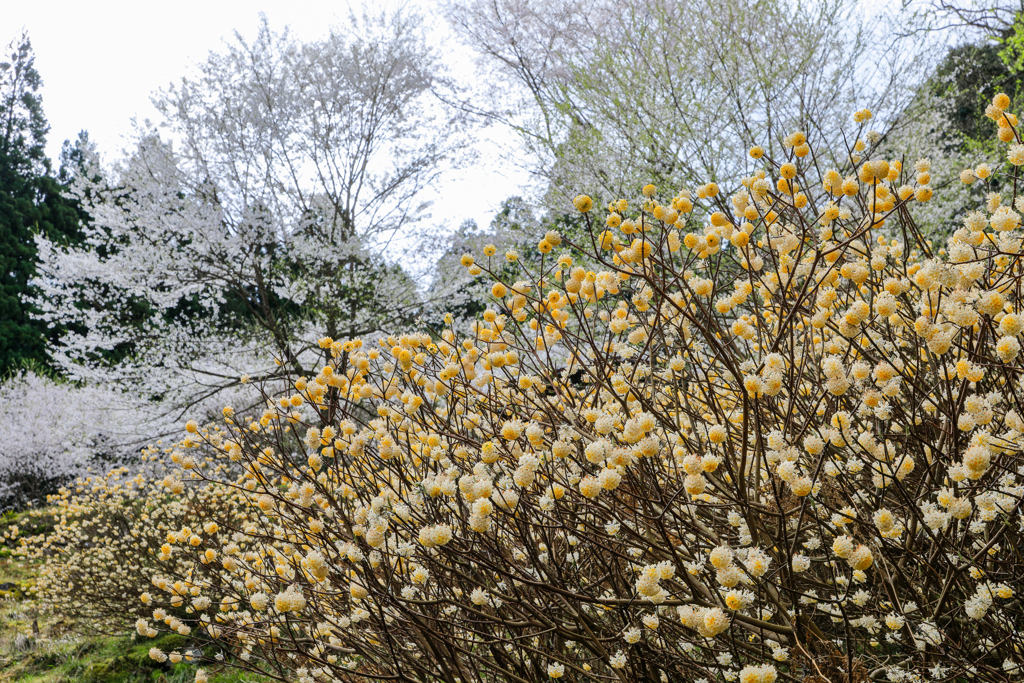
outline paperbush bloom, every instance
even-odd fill
[[[494,250],[466,262],[493,281],[487,309],[467,330],[448,327],[369,340],[321,338],[319,368],[285,388],[264,385],[258,414],[193,431],[173,450],[166,495],[183,505],[208,487],[227,489],[235,507],[161,529],[150,548],[159,561],[136,629],[144,635],[187,628],[232,645],[238,667],[279,661],[282,647],[293,656],[277,673],[341,678],[360,674],[452,681],[458,671],[481,671],[500,681],[589,674],[606,677],[766,681],[805,675],[839,680],[879,670],[894,678],[1001,680],[1022,646],[1014,596],[1020,593],[1024,423],[1017,388],[1024,366],[1010,343],[1020,334],[1020,224],[999,207],[1016,206],[1016,195],[987,200],[939,249],[917,231],[913,211],[931,198],[931,163],[878,158],[870,134],[830,157],[799,130],[787,136],[780,158],[759,149],[749,176],[729,190],[710,183],[665,197],[646,187],[633,213],[625,200],[610,203],[608,222],[582,194],[575,202],[592,229],[589,244],[550,234],[543,241],[572,250],[557,258],[515,259],[516,276],[502,279]],[[975,182],[989,183],[1006,169],[999,166]]]
[[[217,549],[229,556],[239,553],[247,542],[217,537],[217,523],[201,520],[215,517],[223,524],[237,526],[246,520],[244,498],[230,488],[217,485],[191,489],[178,500],[169,491],[186,489],[176,475],[153,479],[154,468],[148,468],[149,476],[120,467],[101,477],[82,478],[50,499],[51,507],[31,514],[55,514],[58,522],[54,531],[45,535],[22,538],[19,553],[47,560],[37,578],[36,591],[42,602],[56,613],[67,615],[82,630],[116,633],[133,623],[139,635],[154,636],[158,633],[148,621],[150,617],[168,627],[174,619],[181,625],[173,630],[187,629],[185,622],[214,605],[212,596],[202,594],[188,579],[195,561],[209,567],[208,553]],[[148,450],[145,459],[160,457],[156,448]],[[138,606],[160,606],[138,614]]]

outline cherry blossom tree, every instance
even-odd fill
[[[110,397],[98,387],[78,387],[31,372],[22,372],[9,376],[0,386],[0,511],[13,507],[19,507],[45,500],[47,494],[56,493],[59,486],[89,473],[91,467],[105,472],[111,464],[124,460],[133,450],[126,445],[125,432],[131,433],[131,422],[126,423],[116,411],[105,409]]]
[[[415,319],[425,302],[414,277],[398,264],[402,249],[423,248],[408,235],[425,230],[429,216],[424,191],[458,158],[464,119],[446,108],[434,93],[449,86],[436,53],[425,38],[422,16],[403,10],[351,17],[351,26],[305,44],[263,22],[254,42],[239,37],[199,65],[196,73],[154,95],[162,119],[138,125],[135,150],[109,168],[94,167],[76,180],[75,194],[92,218],[84,248],[63,247],[40,237],[39,307],[46,322],[71,329],[51,353],[62,370],[76,380],[113,386],[149,422],[187,408],[222,405],[221,394],[245,376],[271,377],[283,366],[301,374],[309,361],[308,351],[324,332],[339,337],[371,334],[383,324],[400,327]]]

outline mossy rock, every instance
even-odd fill
[[[30,593],[35,584],[35,579],[24,579],[15,581],[5,581],[0,584],[0,598],[18,600],[24,600],[30,596]]]
[[[118,660],[116,659],[112,661],[105,661],[93,662],[87,665],[82,675],[82,681],[87,681],[94,680],[99,681],[108,680],[117,668]]]

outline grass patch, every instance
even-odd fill
[[[149,657],[150,647],[156,647],[166,651],[178,649],[188,644],[185,637],[168,633],[156,639],[134,640],[127,636],[106,636],[84,637],[70,633],[57,638],[24,638],[17,641],[10,641],[0,658],[0,682],[35,683],[190,683],[194,680],[196,666],[183,661],[177,664],[167,661],[159,663]],[[226,671],[209,676],[211,683],[260,683],[269,679],[235,671]]]
[[[0,681],[15,681],[27,683],[62,683],[76,681],[83,683],[185,683],[194,679],[194,667],[184,664],[158,663],[148,657],[149,646],[178,647],[184,639],[172,643],[170,637],[144,645],[132,642],[128,637],[102,637],[84,638],[80,636],[69,635],[55,639],[42,638],[28,642],[25,650],[16,654],[9,665],[0,670]]]

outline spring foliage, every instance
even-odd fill
[[[811,120],[819,154],[841,146],[841,122],[856,103],[870,106],[887,121],[901,120],[919,70],[933,59],[922,38],[897,44],[876,29],[893,25],[887,17],[869,15],[884,7],[840,0],[805,3],[770,0],[599,0],[451,0],[443,4],[457,35],[479,55],[484,74],[476,88],[489,94],[480,104],[490,118],[504,121],[519,132],[532,170],[548,183],[546,203],[560,213],[582,186],[615,197],[651,182],[677,187],[703,181],[736,181],[743,172],[743,151],[759,141],[764,128]]]
[[[667,195],[651,184],[634,201],[618,200],[601,209],[586,195],[574,202],[592,230],[586,244],[550,232],[538,243],[537,267],[488,247],[461,260],[472,275],[494,274],[511,262],[519,276],[494,280],[486,312],[468,330],[442,329],[371,341],[321,339],[319,372],[294,378],[288,392],[265,384],[262,412],[242,417],[226,407],[221,425],[186,424],[187,437],[168,452],[174,466],[163,484],[173,505],[186,505],[202,490],[245,500],[228,515],[188,507],[181,527],[144,551],[159,561],[137,611],[140,635],[187,628],[228,664],[305,682],[359,675],[409,681],[576,679],[609,681],[774,680],[1006,680],[1022,663],[1020,624],[1024,416],[1020,391],[1022,200],[1013,192],[990,196],[939,249],[922,239],[912,215],[933,197],[930,163],[876,158],[866,109],[857,113],[850,147],[820,157],[801,130],[786,136],[777,156],[752,148],[753,167],[730,195],[713,183]],[[988,111],[1008,149],[1000,162],[961,171],[965,184],[1017,177],[1024,153],[1007,97],[998,95]],[[816,164],[818,158],[847,159],[840,169]]]

